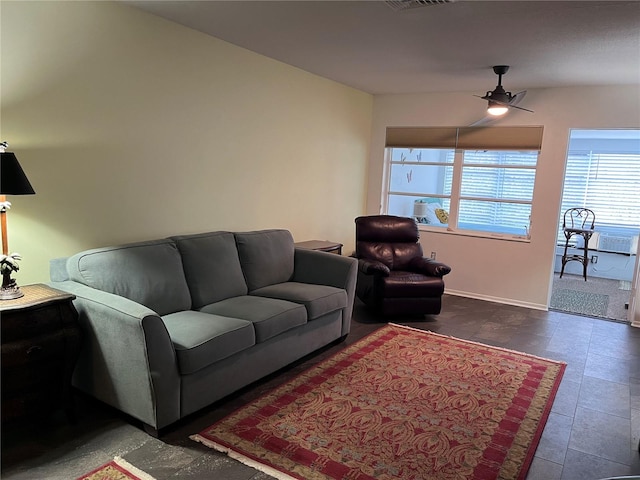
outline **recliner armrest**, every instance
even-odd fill
[[[389,276],[390,272],[389,268],[381,262],[375,260],[365,259],[360,258],[358,261],[359,267],[359,271],[363,273],[368,275],[379,274],[385,276]]]
[[[424,257],[416,257],[409,262],[409,270],[419,273],[430,276],[442,277],[451,272],[451,267],[443,263]]]

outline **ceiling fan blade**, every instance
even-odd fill
[[[508,105],[510,109],[511,108],[515,108],[517,109],[526,111],[532,113],[536,113],[532,110],[528,109],[514,105]]]
[[[512,96],[512,100],[509,102],[511,106],[513,106],[517,105],[523,100],[527,93],[526,89],[525,91],[523,91],[519,92]]]
[[[499,117],[491,116],[487,115],[481,119],[469,125],[470,126],[480,126],[488,124],[498,120]],[[504,117],[504,116],[505,115],[501,116]]]

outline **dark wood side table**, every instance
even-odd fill
[[[343,244],[329,241],[313,240],[298,242],[294,243],[295,247],[326,252],[333,253],[340,255],[342,254],[342,250]]]
[[[24,296],[17,299],[0,301],[1,353],[1,376],[2,422],[18,419],[39,419],[60,408],[64,408],[70,420],[74,420],[71,392],[71,378],[80,348],[80,331],[77,312],[72,303],[74,295],[54,289],[43,284],[21,286]]]

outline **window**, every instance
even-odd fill
[[[436,149],[390,148],[387,152],[391,162],[390,175],[390,183],[388,197],[388,213],[396,215],[414,217],[421,223],[439,227],[447,227],[448,219],[443,216],[443,212],[449,213],[454,160],[454,150]]]
[[[592,209],[596,216],[596,229],[599,233],[616,237],[632,237],[639,234],[640,226],[640,130],[576,130],[571,130],[567,158],[561,213],[572,207],[582,207]],[[561,230],[562,219],[559,226],[558,239],[559,244],[564,245],[564,237]]]
[[[455,138],[451,141],[442,141],[442,129],[437,129],[439,139],[433,140],[434,132],[429,129],[388,129],[386,157],[389,168],[389,182],[386,192],[387,201],[386,210],[388,214],[413,217],[421,224],[431,228],[471,232],[482,235],[514,236],[524,238],[528,237],[538,152],[530,147],[540,145],[542,129],[534,127],[499,127],[480,131],[468,128],[455,129]],[[504,149],[509,145],[509,134],[517,128],[514,145],[529,147],[525,150]],[[522,141],[521,129],[532,129],[535,138]],[[453,148],[428,148],[427,143],[434,143],[440,146],[453,146]],[[488,149],[472,148],[458,148],[463,144],[467,147],[487,145]],[[404,143],[418,146],[394,146],[393,143]],[[485,135],[488,130],[491,134],[482,139],[478,134]]]
[[[517,235],[528,235],[538,152],[479,151],[463,151],[463,157],[460,199],[458,217],[458,228],[491,232],[507,233]]]

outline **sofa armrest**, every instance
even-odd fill
[[[327,285],[346,290],[347,296],[347,306],[343,311],[342,335],[348,334],[350,330],[350,325],[355,297],[355,290],[357,278],[357,260],[353,258],[330,253],[299,248],[295,248],[294,269],[292,281],[304,283]]]
[[[157,429],[172,423],[180,418],[180,380],[174,347],[162,319],[153,311],[142,305],[123,297],[95,289],[74,281],[50,282],[52,287],[75,295],[74,306],[78,312],[82,335],[81,350],[73,376],[73,385],[83,391]]]
[[[369,259],[362,259],[358,259],[359,267],[359,271],[366,275],[376,275],[389,276],[390,270],[386,265],[381,262],[375,260]]]
[[[443,263],[424,257],[416,257],[409,262],[409,269],[414,272],[421,273],[428,276],[442,277],[451,272],[451,267]]]

